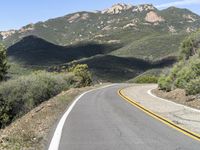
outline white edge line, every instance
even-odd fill
[[[167,102],[170,103],[183,107],[185,109],[189,109],[191,111],[200,112],[200,110],[189,107],[182,104],[179,104],[175,102],[165,99],[159,97],[153,94],[152,91],[154,89],[151,89],[146,92],[151,96],[156,98]]]
[[[67,118],[69,115],[71,111],[75,105],[79,100],[82,97],[86,94],[93,91],[105,88],[112,86],[114,86],[117,84],[112,84],[110,85],[104,86],[99,88],[90,90],[81,94],[81,95],[77,97],[67,110],[62,117],[59,122],[54,133],[53,137],[49,146],[48,150],[58,150],[59,148],[60,141],[62,133],[63,127]]]

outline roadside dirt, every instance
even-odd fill
[[[186,94],[185,90],[181,89],[177,89],[169,92],[167,92],[157,89],[153,90],[152,89],[152,93],[159,97],[170,100],[171,101],[173,101],[177,103],[185,105],[191,107],[198,109],[200,109],[200,99],[199,99],[194,96],[186,96]]]
[[[52,128],[52,127],[60,118],[60,117],[66,109],[76,96],[80,95],[83,92],[99,86],[100,85],[93,87],[88,87],[76,89],[71,89],[67,91],[65,91],[61,93],[55,97],[43,103],[22,117],[18,119],[10,125],[4,129],[0,130],[0,150],[41,150],[45,148],[47,144],[47,137]]]

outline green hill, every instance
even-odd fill
[[[85,43],[83,42],[76,45],[64,46],[60,46],[53,44],[35,36],[29,36],[24,38],[19,42],[15,44],[8,48],[8,55],[11,61],[14,61],[24,65],[37,66],[47,66],[65,63],[71,61],[89,57],[99,54],[106,54],[112,51],[121,47],[123,45],[117,44],[105,44],[94,42],[87,42]]]
[[[168,57],[160,60],[154,61],[148,61],[141,59],[130,57],[121,57],[109,55],[97,55],[89,58],[78,60],[79,61],[74,61],[73,64],[87,64],[92,72],[95,79],[104,81],[117,82],[123,82],[128,80],[139,75],[139,74],[143,73],[148,70],[153,69],[161,69],[165,67],[169,67],[170,66],[176,62],[176,58],[174,57]],[[67,63],[56,67],[51,67],[50,66],[49,71],[55,71],[53,70],[59,71],[72,65],[72,63]]]

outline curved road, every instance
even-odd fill
[[[131,105],[120,97],[117,93],[118,89],[124,87],[124,85],[115,85],[113,86],[89,92],[82,97],[80,99],[76,104],[70,113],[64,125],[60,142],[59,146],[59,150],[200,150],[200,142],[195,140],[172,128],[149,116],[137,108]]]

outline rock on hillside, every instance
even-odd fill
[[[164,21],[164,20],[161,16],[157,16],[159,15],[155,12],[153,11],[151,11],[147,13],[145,19],[146,21],[151,23],[160,22]]]
[[[128,5],[123,3],[121,4],[119,3],[112,6],[112,7],[105,10],[101,11],[102,14],[107,14],[105,13],[110,14],[118,14],[122,12],[123,11],[129,10],[130,9],[134,7],[132,5]]]
[[[5,39],[8,37],[13,35],[16,31],[17,30],[10,30],[6,31],[1,31],[0,34],[0,39],[4,40]]]

